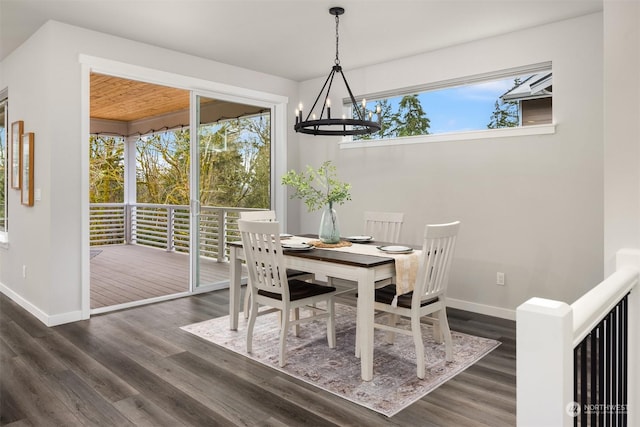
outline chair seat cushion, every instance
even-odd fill
[[[394,298],[396,294],[396,288],[395,284],[392,284],[375,290],[375,301],[377,302],[391,305]],[[411,303],[413,295],[413,292],[409,292],[409,293],[398,296],[397,306],[405,308],[411,308]],[[434,303],[438,301],[438,297],[430,299],[421,302],[421,307]]]
[[[293,279],[288,281],[289,284],[290,300],[293,301],[324,294],[336,291],[336,288],[331,286],[325,286]],[[282,294],[270,292],[263,290],[258,290],[258,294],[269,298],[282,300]]]

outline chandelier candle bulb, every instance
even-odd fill
[[[327,111],[327,118],[330,119],[331,117],[331,104],[330,99],[327,99],[326,103]]]

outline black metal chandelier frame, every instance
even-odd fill
[[[381,116],[379,106],[376,112],[379,121],[371,120],[373,113],[369,112],[369,120],[366,119],[366,101],[363,100],[362,110],[358,105],[341,67],[339,57],[339,16],[345,13],[343,7],[331,7],[328,12],[335,17],[336,25],[336,52],[335,63],[304,121],[301,107],[297,110],[294,128],[296,132],[315,135],[344,136],[364,135],[376,132],[381,129]],[[334,77],[338,72],[343,80],[351,101],[353,110],[352,116],[356,118],[331,118],[331,108],[329,102],[329,96]],[[324,94],[324,98],[318,119],[316,119],[313,111]]]

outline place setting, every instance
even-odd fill
[[[308,251],[314,249],[314,246],[310,244],[306,243],[296,243],[293,242],[289,243],[281,243],[281,246],[284,251]]]

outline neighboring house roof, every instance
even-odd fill
[[[552,96],[552,72],[544,72],[542,73],[534,74],[525,80],[519,85],[502,95],[501,98],[503,102],[510,101],[516,101],[520,100],[544,98]]]

